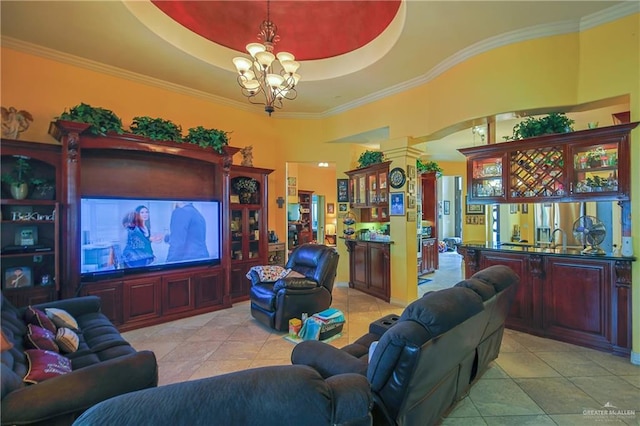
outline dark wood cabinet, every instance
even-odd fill
[[[164,141],[152,141],[142,136],[126,135],[91,136],[87,132],[88,124],[58,121],[51,125],[50,132],[62,145],[53,145],[57,151],[57,158],[51,161],[58,165],[60,214],[60,234],[65,236],[60,248],[60,297],[67,298],[82,295],[96,295],[101,297],[103,311],[122,331],[160,323],[231,306],[229,279],[231,265],[230,214],[230,178],[231,158],[239,149],[226,146],[222,154],[190,144],[180,144]],[[160,270],[128,271],[112,276],[83,280],[80,271],[80,260],[82,256],[81,197],[177,200],[220,200],[222,207],[220,229],[221,264],[184,265]],[[266,212],[261,211],[261,223],[266,224],[258,237],[266,242],[261,252],[265,263],[267,250]],[[266,178],[261,178],[260,198],[266,200]],[[247,173],[241,168],[236,168],[233,173]]]
[[[421,269],[420,273],[425,274],[434,272],[438,267],[438,250],[437,239],[433,238],[422,238],[421,241],[422,246],[421,251]]]
[[[354,240],[345,240],[349,254],[349,259],[350,275],[349,286],[389,302],[390,298],[390,251],[389,244]]]
[[[26,183],[27,193],[20,195],[11,190],[9,183],[3,183],[2,189],[1,212],[0,270],[3,293],[15,306],[24,306],[58,299],[60,287],[60,212],[60,160],[61,150],[59,146],[54,145],[3,139],[2,146],[1,166],[3,174],[19,177],[15,173],[20,162],[25,162],[23,179]],[[18,200],[14,195],[18,197],[26,197]]]
[[[630,196],[630,148],[629,133],[639,124],[637,122],[560,134],[547,135],[523,140],[459,149],[467,158],[467,193],[469,202],[484,204],[501,203],[561,202],[578,201],[628,201]]]
[[[509,328],[578,345],[589,347],[626,356],[631,352],[631,258],[613,257],[588,257],[577,255],[562,255],[547,253],[517,253],[466,246],[461,246],[459,250],[465,258],[465,274],[467,278],[477,271],[493,265],[507,265],[520,276],[520,284],[506,324]]]
[[[349,179],[349,196],[351,208],[359,208],[362,222],[389,222],[389,191],[388,178],[390,162],[384,162],[366,167],[345,172]]]

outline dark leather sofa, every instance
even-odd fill
[[[250,292],[251,308],[251,313],[254,318],[273,329],[287,332],[290,318],[300,318],[302,313],[312,314],[325,310],[331,306],[333,288],[337,271],[339,256],[335,248],[318,244],[304,244],[294,250],[285,267],[305,276],[301,278],[289,277],[282,278],[275,281],[261,281],[260,277],[256,271],[252,270],[249,274],[252,285]]]
[[[372,323],[369,332],[352,343],[340,349],[317,341],[303,341],[295,347],[292,354],[292,363],[311,366],[326,379],[338,374],[358,373],[366,376],[371,386],[375,405],[373,411],[374,425],[417,425],[424,426],[434,424],[462,397],[498,355],[503,334],[505,320],[516,293],[519,277],[508,267],[500,265],[487,268],[460,282],[451,288],[428,293],[408,306],[400,316],[388,316]],[[369,349],[372,342],[378,342],[368,362]]]
[[[285,425],[328,426],[333,425],[364,426],[372,424],[371,410],[372,402],[369,384],[364,376],[356,374],[336,375],[325,380],[311,367],[290,365],[261,367],[208,378],[162,386],[156,388],[143,390],[112,398],[91,408],[78,418],[73,426],[138,426],[175,425],[204,426],[218,425],[241,426],[278,426]]]
[[[25,308],[15,308],[2,294],[1,307],[2,333],[13,347],[1,352],[1,383],[1,425],[39,424],[44,425],[69,425],[80,414],[93,405],[116,395],[156,386],[159,379],[155,355],[149,351],[137,351],[124,340],[118,331],[100,311],[100,298],[93,296],[74,298],[33,306],[43,311],[47,308],[58,308],[67,311],[78,323],[79,348],[76,352],[64,355],[71,360],[72,372],[45,380],[35,384],[24,384],[23,379],[29,369],[29,364],[24,352],[26,348],[24,342],[27,329],[24,319]]]

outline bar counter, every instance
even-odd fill
[[[518,243],[497,244],[482,242],[466,242],[458,245],[458,250],[464,259],[466,278],[487,267],[498,264],[509,266],[521,277],[517,294],[506,322],[507,327],[536,335],[626,356],[630,355],[631,339],[631,263],[636,257],[604,255],[583,255],[578,248],[544,248]]]

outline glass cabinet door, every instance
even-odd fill
[[[597,192],[618,192],[618,160],[619,148],[618,143],[610,143],[608,144],[602,144],[586,145],[573,148],[571,155],[573,163],[573,172],[570,187],[572,194],[585,194]]]
[[[378,185],[378,203],[383,204],[388,203],[387,188],[387,177],[388,173],[385,169],[385,171],[379,172],[377,177]]]
[[[251,259],[256,258],[260,256],[260,243],[259,239],[260,235],[259,229],[260,230],[259,222],[260,216],[260,209],[249,209],[248,212],[248,258]]]
[[[378,192],[377,177],[375,173],[367,174],[366,178],[367,180],[368,201],[367,205],[378,204]]]
[[[472,178],[469,183],[470,187],[469,192],[472,198],[483,200],[487,200],[504,198],[503,177],[503,168],[504,156],[497,156],[493,157],[479,158],[474,159],[470,162],[468,167],[471,167],[471,174]]]
[[[230,218],[231,250],[231,260],[242,260],[244,255],[243,252],[243,209],[232,209]]]

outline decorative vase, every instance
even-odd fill
[[[251,202],[252,197],[252,193],[248,192],[242,192],[239,194],[240,200],[240,202],[243,204],[250,204]]]
[[[10,187],[10,192],[13,198],[19,200],[25,199],[27,197],[28,193],[28,184],[26,183],[21,183],[19,184],[11,184]]]

